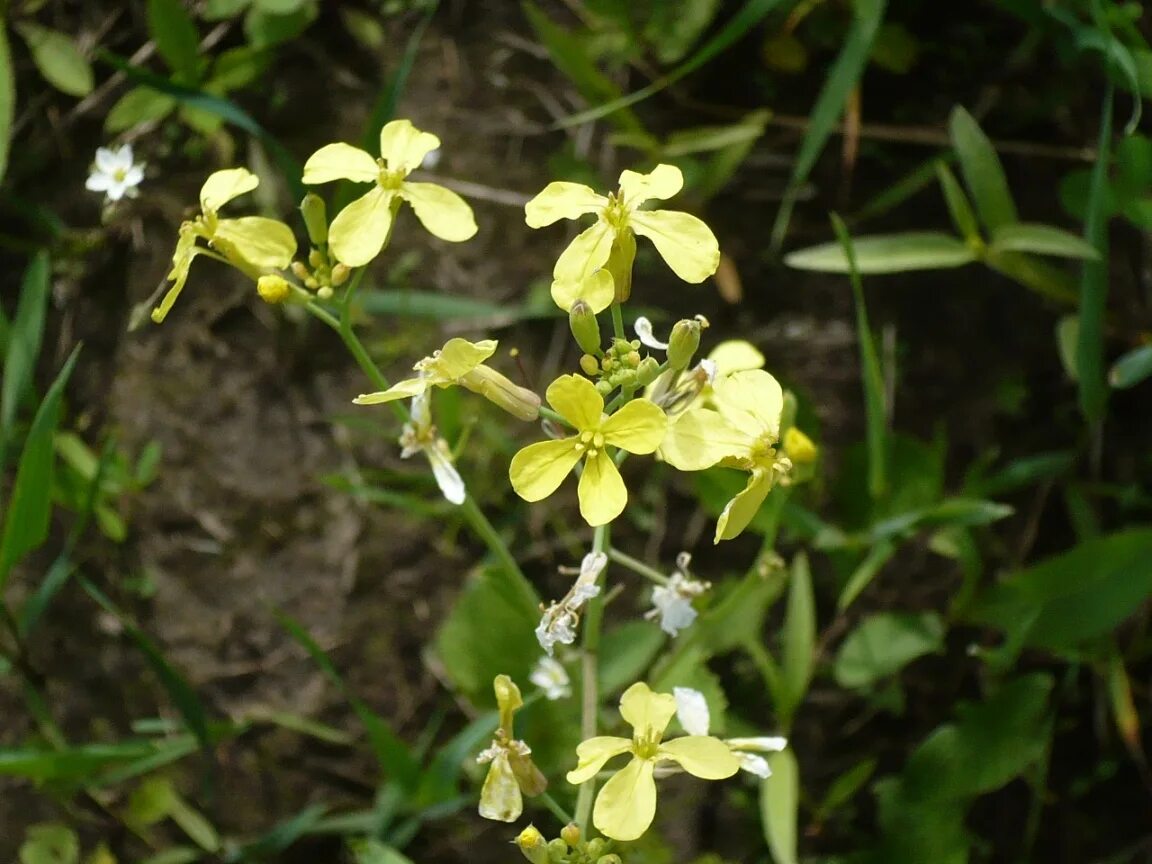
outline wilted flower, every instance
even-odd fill
[[[710,583],[691,579],[686,573],[692,557],[686,552],[680,554],[677,559],[677,569],[669,578],[667,584],[657,586],[653,589],[652,596],[653,609],[646,613],[645,617],[650,620],[659,618],[661,630],[674,637],[683,629],[691,625],[695,620],[698,614],[692,605],[692,600],[710,588]]]
[[[529,680],[544,692],[546,698],[553,701],[571,696],[570,679],[563,665],[550,656],[542,656],[529,674]]]
[[[478,812],[482,817],[498,821],[511,822],[519,818],[523,809],[522,795],[534,796],[544,791],[548,782],[530,758],[531,750],[524,741],[513,738],[513,715],[524,705],[518,686],[506,675],[497,675],[493,682],[500,718],[500,724],[490,746],[476,757],[480,764],[491,763],[481,793]]]
[[[576,580],[564,598],[545,609],[535,633],[542,648],[551,657],[555,644],[572,644],[575,640],[580,608],[589,600],[599,594],[600,589],[596,582],[608,561],[606,553],[588,553],[582,561]]]
[[[458,505],[463,504],[467,493],[463,482],[453,463],[451,452],[446,441],[440,437],[431,419],[430,402],[430,392],[426,391],[412,398],[410,420],[403,427],[399,442],[402,448],[401,457],[408,458],[417,453],[423,453],[429,461],[435,479],[443,495],[450,503]]]

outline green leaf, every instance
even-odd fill
[[[50,293],[50,262],[47,252],[41,251],[33,257],[24,273],[19,301],[14,319],[9,329],[7,349],[3,367],[3,379],[0,383],[0,466],[4,463],[4,454],[13,430],[20,403],[31,389],[36,364],[41,348],[47,304]]]
[[[28,552],[39,547],[47,539],[51,514],[51,495],[54,460],[53,438],[59,421],[64,388],[73,370],[79,351],[76,347],[50,387],[37,411],[27,435],[8,502],[0,542],[0,591],[4,587],[12,567]]]
[[[1061,257],[1088,259],[1097,259],[1099,254],[1095,247],[1076,235],[1048,225],[1027,223],[1017,223],[996,229],[992,235],[992,244],[995,251],[1022,252]]]
[[[854,15],[852,24],[840,53],[832,67],[817,99],[809,114],[807,132],[793,163],[789,185],[773,226],[771,244],[773,251],[782,247],[798,191],[806,180],[840,119],[850,94],[859,84],[885,13],[886,0],[857,0],[853,5]]]
[[[1109,373],[1109,382],[1112,387],[1118,389],[1126,389],[1136,385],[1152,375],[1152,345],[1145,345],[1128,352],[1121,356],[1113,365]]]
[[[905,232],[887,235],[866,236],[852,239],[857,267],[861,275],[868,275],[960,267],[978,259],[968,245],[953,236],[937,232]],[[827,243],[790,253],[783,259],[787,265],[796,269],[838,273],[849,273],[848,261],[841,243]]]
[[[169,816],[176,793],[169,778],[157,776],[147,778],[134,789],[129,799],[127,816],[132,825],[147,827],[158,823]]]
[[[878,764],[878,760],[874,756],[864,759],[835,779],[817,808],[817,821],[823,821],[830,815],[849,802],[872,776]]]
[[[1089,640],[1109,632],[1144,603],[1152,593],[1152,528],[1135,528],[1089,540],[1068,551],[1013,574],[977,598],[966,617],[973,623],[1000,628],[1024,644],[1056,650],[1071,650]]]
[[[66,34],[26,21],[14,24],[14,28],[25,41],[40,73],[52,86],[66,94],[78,97],[87,96],[94,88],[93,70],[89,62],[80,52],[71,38]]]
[[[798,836],[799,782],[799,768],[794,752],[790,748],[766,756],[772,772],[771,776],[761,782],[760,807],[761,821],[774,864],[798,864],[797,840]]]
[[[976,498],[953,497],[929,506],[878,520],[868,531],[869,537],[875,542],[889,539],[906,537],[916,530],[927,528],[967,527],[988,524],[1006,518],[1014,513],[1014,509],[1010,506],[987,500]]]
[[[721,0],[681,0],[681,2],[668,2],[655,4],[645,27],[645,37],[649,42],[658,61],[662,64],[667,65],[680,61],[702,35],[716,16]]]
[[[105,118],[104,128],[107,132],[114,133],[125,131],[143,123],[160,120],[173,111],[178,103],[173,96],[142,86],[127,90],[111,107]]]
[[[968,244],[980,240],[980,233],[976,218],[968,198],[954,174],[945,161],[941,160],[935,163],[935,168],[953,224]]]
[[[620,692],[635,681],[642,679],[666,641],[665,634],[653,622],[631,621],[610,630],[603,635],[599,654],[599,689],[602,697],[608,697]]]
[[[356,303],[367,313],[376,316],[427,318],[440,321],[450,321],[488,319],[509,323],[533,317],[554,317],[555,305],[550,308],[509,305],[471,298],[418,290],[366,290],[357,294]]]
[[[897,545],[890,541],[884,540],[875,544],[849,577],[842,590],[837,602],[837,609],[842,611],[848,607],[871,582],[883,567],[897,551]]]
[[[807,692],[815,660],[816,615],[814,594],[808,560],[805,553],[801,552],[793,560],[782,636],[781,655],[781,692],[784,702],[776,705],[777,714],[781,715],[783,728],[789,728],[792,716]]]
[[[10,46],[4,26],[0,26],[0,180],[3,180],[7,167],[10,148],[16,96],[14,71],[12,66]]]
[[[200,78],[199,37],[195,23],[180,0],[148,0],[148,29],[159,53],[173,73],[174,79],[188,85],[197,84]]]
[[[974,119],[963,107],[957,106],[953,111],[949,122],[950,137],[959,160],[960,169],[973,200],[981,221],[989,232],[1018,221],[1017,211],[999,158],[991,142]]]
[[[315,4],[309,3],[288,14],[279,14],[267,11],[258,4],[254,4],[249,8],[244,21],[244,31],[251,46],[255,48],[267,48],[285,43],[300,36],[317,17],[318,11]]]
[[[25,838],[19,850],[19,864],[79,864],[80,848],[79,840],[75,832],[67,826],[54,823],[46,823],[30,826],[25,833]]]
[[[1065,315],[1058,320],[1055,330],[1055,336],[1058,355],[1065,372],[1072,381],[1079,381],[1079,371],[1077,357],[1079,342],[1080,321],[1077,315]]]
[[[53,780],[86,780],[108,765],[140,758],[153,754],[156,748],[149,741],[133,741],[114,744],[93,744],[58,750],[40,750],[28,748],[0,748],[0,776],[15,776],[38,782]]]
[[[411,860],[398,850],[377,840],[371,839],[351,840],[349,845],[355,864],[414,864]]]
[[[834,677],[840,686],[853,689],[868,687],[880,680],[898,672],[909,663],[922,656],[941,651],[943,647],[944,623],[936,613],[913,614],[897,613],[880,613],[864,619],[846,638],[837,654],[833,669]]]
[[[174,792],[174,798],[168,815],[194,843],[207,852],[212,853],[218,852],[221,847],[220,837],[212,824],[198,811],[187,803],[186,799]]]
[[[251,4],[253,0],[206,0],[201,13],[204,20],[215,21],[236,17]]]

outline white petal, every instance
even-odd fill
[[[741,769],[754,775],[762,779],[766,779],[771,776],[771,772],[768,762],[762,757],[756,754],[740,752],[734,752],[734,754],[740,762]]]
[[[700,691],[685,687],[673,687],[673,694],[676,701],[677,718],[682,728],[690,735],[706,736],[709,732],[710,720],[710,712],[704,696]]]
[[[664,350],[668,349],[668,343],[657,340],[654,335],[652,323],[646,317],[642,316],[636,319],[635,325],[635,332],[641,343],[648,347],[655,349]]]
[[[546,655],[538,661],[529,676],[529,680],[543,691],[547,699],[554,700],[565,698],[571,694],[570,679],[564,667],[558,661]]]
[[[786,749],[788,742],[786,738],[777,736],[765,736],[763,737],[751,737],[727,739],[727,743],[734,749],[767,752],[777,752]]]
[[[456,505],[464,504],[467,492],[463,481],[449,457],[447,444],[441,439],[437,439],[434,443],[426,448],[425,452],[429,460],[434,476],[441,491],[447,500]]]
[[[123,179],[123,183],[127,186],[136,186],[140,184],[144,178],[144,171],[142,165],[131,165],[125,172]]]
[[[115,182],[114,178],[110,175],[97,170],[88,176],[84,186],[90,191],[97,192],[106,192]]]
[[[95,164],[98,170],[105,173],[112,174],[120,165],[118,152],[108,148],[100,147],[96,149],[95,160]]]
[[[111,201],[118,201],[125,195],[126,189],[125,185],[121,182],[112,182],[109,186],[106,192],[107,198]]]

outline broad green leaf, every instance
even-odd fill
[[[644,680],[646,670],[650,667],[667,639],[658,626],[650,622],[635,621],[625,623],[607,632],[602,636],[599,654],[599,691],[604,698],[620,692],[637,680]]]
[[[781,694],[785,701],[775,706],[784,728],[789,728],[792,716],[807,692],[815,660],[816,617],[814,595],[810,570],[806,554],[800,551],[792,562],[788,596],[781,643]]]
[[[944,624],[937,614],[878,613],[865,619],[846,638],[837,654],[833,669],[834,677],[839,685],[846,688],[863,688],[898,672],[915,659],[928,654],[939,652],[943,648]]]
[[[879,760],[874,757],[864,759],[835,779],[817,808],[817,820],[822,821],[851,800],[864,785],[873,776]]]
[[[1152,593],[1152,528],[1136,528],[1088,540],[1070,550],[1015,573],[977,597],[967,614],[971,623],[996,627],[1021,640],[1024,644],[1056,650],[1072,650],[1084,642],[1109,632],[1144,603]]]
[[[956,268],[975,261],[977,257],[968,245],[953,236],[937,232],[905,232],[896,234],[866,236],[852,239],[859,274],[869,275],[924,270]],[[796,269],[838,273],[849,273],[848,260],[840,243],[827,243],[790,253],[783,258],[787,265]]]
[[[243,11],[251,4],[254,0],[206,0],[201,11],[201,15],[205,20],[214,21],[237,17]]]
[[[992,235],[992,244],[995,251],[1005,251],[1031,253],[1051,256],[1088,259],[1095,259],[1100,256],[1095,247],[1076,235],[1048,225],[1025,223],[1018,223],[997,228]]]
[[[969,864],[969,848],[971,843],[965,824],[966,808],[948,800],[925,799],[908,790],[898,777],[887,777],[876,782],[874,786],[877,802],[878,818],[882,831],[881,841],[874,854],[865,860],[872,864]]]
[[[196,26],[181,0],[148,0],[148,29],[159,53],[173,73],[174,78],[183,84],[192,85],[198,83],[200,79],[199,37]]]
[[[1109,373],[1109,382],[1112,387],[1118,389],[1125,389],[1136,385],[1152,375],[1152,345],[1145,345],[1128,352],[1121,356],[1113,365]]]
[[[30,551],[39,547],[48,536],[51,513],[51,494],[54,463],[53,439],[59,419],[64,388],[73,370],[79,351],[79,346],[73,351],[43,399],[31,424],[18,465],[17,471],[5,509],[3,531],[0,535],[0,590],[4,586],[14,564]]]
[[[789,748],[779,752],[770,754],[766,757],[773,774],[761,782],[760,805],[761,822],[774,864],[798,864],[798,848],[797,850],[799,805],[799,767],[793,751]]]
[[[254,3],[249,9],[244,19],[244,31],[252,48],[263,49],[282,44],[300,36],[317,17],[318,11],[316,4],[302,5],[293,12],[286,14],[279,14],[269,11]]]
[[[645,26],[645,36],[651,45],[653,52],[660,63],[667,65],[678,62],[685,57],[714,19],[720,6],[721,0],[680,0],[676,2],[656,3]]]
[[[0,383],[0,465],[4,462],[3,454],[10,440],[21,401],[31,388],[36,364],[41,349],[47,305],[50,294],[50,261],[47,253],[42,251],[33,257],[24,273],[18,305],[9,330],[3,369],[3,379]]]
[[[55,88],[69,95],[80,97],[88,95],[94,87],[93,68],[80,52],[72,39],[66,34],[26,21],[14,24],[14,28],[25,41],[39,72]]]
[[[53,823],[45,823],[30,826],[25,833],[25,838],[19,850],[19,864],[78,864],[80,855],[80,844],[76,834],[69,826]]]
[[[125,131],[143,123],[161,119],[173,111],[179,102],[171,95],[140,85],[129,90],[111,106],[105,118],[104,128],[107,132],[114,133]]]
[[[211,853],[219,852],[221,845],[220,838],[215,828],[207,818],[192,806],[179,794],[175,795],[168,815],[192,841],[205,851]]]
[[[999,158],[991,142],[974,119],[963,107],[957,106],[952,112],[949,125],[950,137],[958,158],[961,171],[982,223],[989,232],[1018,221],[1017,211]]]
[[[976,218],[966,194],[947,163],[942,160],[936,162],[936,172],[954,226],[968,244],[980,240],[980,233]]]
[[[12,67],[10,47],[5,27],[0,26],[0,180],[3,180],[7,167],[10,148],[16,96],[14,71]]]
[[[132,824],[143,827],[151,826],[168,817],[177,794],[169,778],[161,776],[148,777],[136,787],[129,798],[127,815]]]
[[[206,91],[219,95],[248,86],[258,80],[267,70],[271,59],[268,52],[254,49],[248,46],[241,46],[221,52],[213,64],[210,78],[205,85]]]

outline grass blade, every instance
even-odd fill
[[[4,374],[0,392],[0,465],[4,464],[4,452],[10,440],[20,403],[31,385],[37,359],[41,348],[50,281],[50,262],[46,252],[39,252],[31,261],[25,271],[16,313],[9,328],[3,370]]]
[[[388,85],[381,90],[364,131],[361,142],[362,147],[370,153],[376,153],[379,149],[379,133],[384,124],[394,117],[397,106],[417,57],[423,35],[439,3],[433,2],[408,39],[401,60]]]
[[[12,67],[9,43],[5,28],[0,27],[0,180],[2,180],[7,167],[15,105],[14,71]]]
[[[958,158],[961,171],[972,197],[978,214],[986,229],[991,232],[1018,221],[1017,211],[1001,163],[993,145],[972,116],[963,107],[957,106],[950,117],[950,136]]]

